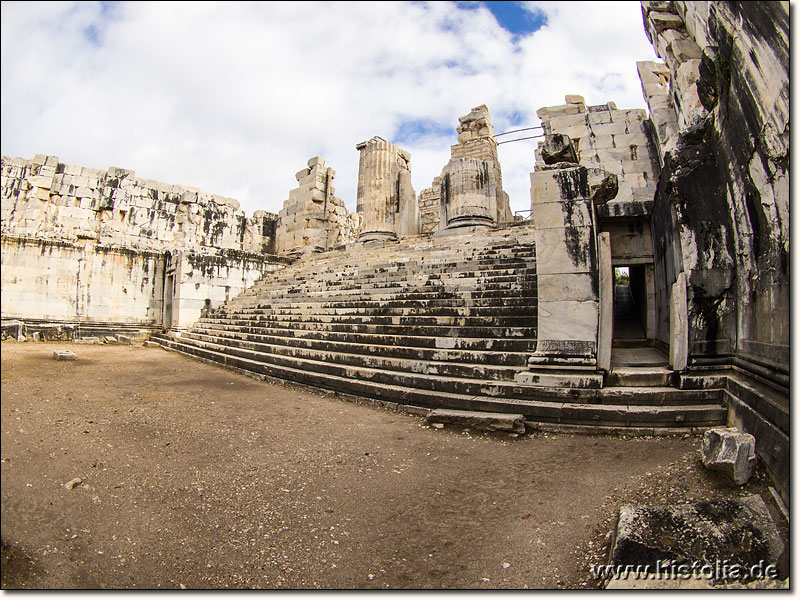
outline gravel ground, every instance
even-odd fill
[[[662,503],[760,493],[783,528],[762,471],[741,489],[701,467],[698,437],[638,438],[539,433],[515,438],[505,434],[488,434],[453,426],[435,430],[420,418],[293,385],[262,381],[156,348],[3,342],[2,347],[2,588],[459,588],[597,588],[588,565],[606,562],[608,539],[620,504],[643,502]],[[78,361],[54,361],[51,354],[58,348],[77,352]]]

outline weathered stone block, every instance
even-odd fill
[[[547,135],[541,149],[541,156],[546,165],[550,165],[562,162],[578,163],[576,152],[568,135],[557,133]]]
[[[538,309],[538,334],[540,339],[553,340],[570,340],[587,341],[596,343],[598,326],[598,301],[560,301],[552,302],[539,302]]]
[[[478,430],[495,431],[506,431],[520,434],[525,433],[524,415],[520,414],[493,413],[487,412],[452,410],[448,409],[434,409],[426,416],[426,423],[452,423],[470,427]]]
[[[611,565],[649,565],[652,570],[660,564],[699,561],[699,565],[711,565],[718,561],[727,561],[747,569],[754,565],[775,565],[783,551],[783,544],[766,506],[760,496],[749,496],[742,498],[721,500],[679,505],[626,505],[621,507],[610,557]]]
[[[702,445],[703,463],[706,468],[724,473],[737,485],[744,485],[753,474],[757,460],[755,453],[755,439],[752,435],[740,432],[735,428],[716,428],[705,431]]]
[[[77,360],[77,355],[71,351],[65,350],[56,350],[53,354],[53,358],[60,361],[67,360]]]

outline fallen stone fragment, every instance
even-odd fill
[[[64,484],[64,487],[69,490],[73,489],[77,486],[82,484],[82,479],[80,478],[74,478]]]
[[[53,358],[56,360],[77,360],[77,355],[71,351],[65,350],[57,350],[53,352]]]
[[[74,340],[74,343],[79,344],[97,344],[101,343],[99,338],[90,336],[88,337],[79,338]]]
[[[118,341],[116,337],[114,336],[105,336],[104,338],[104,342],[108,344],[116,344]]]
[[[25,325],[23,321],[14,319],[10,320],[3,320],[0,325],[2,332],[2,340],[9,339],[15,340],[19,338],[23,333],[25,329]]]
[[[541,150],[542,160],[548,165],[552,165],[565,162],[568,163],[578,163],[577,156],[570,137],[564,134],[555,133],[546,135]]]
[[[698,569],[710,564],[712,579],[723,579],[732,575],[716,568],[719,564],[737,565],[743,570],[760,565],[764,568],[772,564],[775,569],[785,546],[761,496],[752,495],[741,498],[711,501],[680,505],[626,505],[621,507],[614,539],[611,545],[610,563],[624,568],[649,567],[651,573],[658,568],[664,569],[668,565],[690,565],[696,560]]]
[[[735,428],[716,428],[705,431],[702,447],[703,463],[706,468],[724,473],[737,485],[745,485],[753,474],[757,460],[755,453],[755,439],[752,435],[740,432]]]
[[[128,336],[123,335],[119,335],[115,337],[117,337],[117,341],[119,344],[123,344],[130,345],[132,339]]]
[[[471,411],[464,411],[445,409],[435,409],[430,412],[426,418],[428,423],[447,423],[453,423],[488,431],[510,431],[516,433],[525,433],[524,416],[520,414],[498,413]]]
[[[143,344],[144,347],[159,347],[161,346],[157,343],[152,341],[145,341]]]

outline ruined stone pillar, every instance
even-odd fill
[[[492,173],[492,179],[495,189],[494,212],[491,216],[493,222],[500,224],[513,221],[513,215],[510,209],[508,195],[502,190],[502,175],[497,150],[497,144],[491,119],[490,111],[485,104],[471,109],[469,114],[459,117],[458,134],[458,144],[451,147],[451,158],[472,158],[489,162]]]
[[[560,162],[556,167],[546,167],[531,174],[532,216],[536,233],[538,304],[537,350],[528,360],[530,370],[516,376],[519,383],[542,386],[592,388],[602,388],[603,376],[597,369],[610,365],[610,338],[612,330],[607,322],[601,330],[599,320],[607,311],[601,309],[595,204],[605,202],[616,194],[616,177],[603,171]],[[606,276],[610,276],[610,247],[603,254]],[[603,351],[599,353],[598,340],[603,342]],[[603,282],[607,287],[610,281],[604,277]]]
[[[276,230],[276,249],[279,254],[293,254],[298,255],[324,251],[339,245],[352,242],[341,234],[346,225],[348,214],[344,204],[334,193],[333,180],[336,174],[333,169],[325,167],[325,161],[320,157],[314,157],[307,162],[308,167],[298,172],[295,176],[298,182],[298,188],[291,190],[283,208],[278,215],[278,224]]]
[[[610,237],[610,233],[604,232],[599,234],[597,247],[598,255],[599,309],[597,367],[600,370],[610,371],[611,367],[611,360],[614,324],[614,278]]]
[[[490,162],[473,158],[455,158],[450,160],[444,169],[440,178],[441,194],[441,218],[440,229],[470,226],[479,226],[486,227],[494,225],[497,211],[496,204],[496,188],[493,170]]]
[[[417,199],[410,182],[410,154],[394,144],[376,136],[355,146],[360,152],[357,199],[357,211],[364,219],[359,241],[390,241],[398,238],[398,231],[403,235],[412,235],[418,232],[418,212],[416,208]]]

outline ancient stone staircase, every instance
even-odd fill
[[[317,255],[265,277],[252,288],[200,320],[190,331],[172,335],[158,334],[151,337],[166,348],[256,374],[288,380],[343,393],[416,406],[524,414],[533,423],[650,428],[707,426],[725,421],[718,390],[661,390],[643,395],[619,392],[619,388],[595,390],[544,388],[518,384],[514,376],[527,368],[527,359],[536,347],[537,303],[536,258],[533,229],[524,225],[480,234],[439,238],[418,237],[379,246],[358,246]]]

